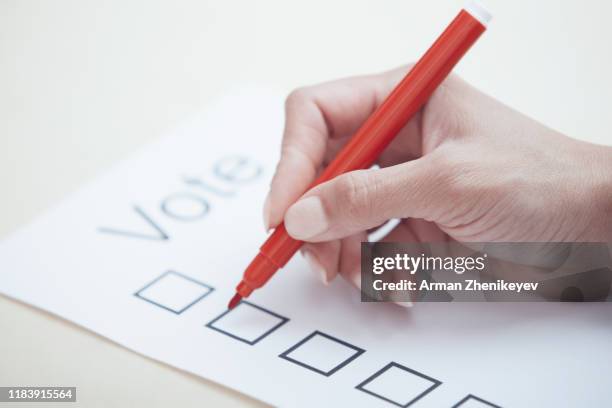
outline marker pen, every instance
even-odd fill
[[[381,104],[364,123],[341,151],[310,187],[311,188],[346,172],[370,167],[415,113],[419,111],[434,91],[485,30],[491,16],[487,11],[474,2],[469,2],[458,14],[446,29]],[[236,288],[236,293],[227,306],[231,309],[236,306],[242,298],[248,297],[254,290],[263,286],[299,249],[303,243],[290,237],[285,230],[284,224],[280,224],[261,247],[259,252],[248,266],[241,281]]]

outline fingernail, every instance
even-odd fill
[[[325,270],[313,254],[309,250],[304,250],[302,253],[309,266],[319,277],[324,284],[327,285],[329,284],[329,280],[328,280],[326,271]]]
[[[321,200],[315,196],[311,196],[299,201],[288,210],[285,219],[285,227],[291,236],[298,239],[306,240],[321,234],[328,229],[328,221]]]
[[[392,300],[394,304],[405,308],[409,308],[413,307],[413,303],[410,299],[406,300],[402,300],[403,296],[397,292],[392,292],[391,295],[390,300]]]
[[[360,290],[361,290],[361,275],[360,273],[356,273],[351,275],[350,279],[355,286],[356,287]]]
[[[265,199],[263,209],[263,213],[264,225],[266,232],[270,232],[270,195],[268,194]]]

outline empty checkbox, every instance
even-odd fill
[[[356,388],[375,397],[400,407],[409,407],[441,384],[441,382],[423,374],[394,362],[391,362],[380,370],[355,387]]]
[[[451,408],[460,408],[458,407],[465,408],[501,408],[501,407],[476,396],[469,394]]]
[[[255,344],[289,321],[289,319],[266,309],[246,301],[241,301],[234,309],[228,310],[205,325],[205,326],[235,339],[251,345]]]
[[[284,359],[303,367],[326,376],[330,376],[345,366],[365,352],[365,350],[324,333],[316,331],[278,356]]]
[[[134,294],[135,296],[159,307],[172,312],[176,314],[180,314],[212,292],[214,288],[187,276],[174,271],[167,271]]]

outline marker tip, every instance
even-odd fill
[[[242,296],[238,293],[236,293],[232,298],[229,303],[228,306],[229,311],[239,304],[242,299]]]

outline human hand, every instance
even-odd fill
[[[406,73],[407,67],[381,74],[340,80],[294,91],[286,101],[286,121],[281,155],[264,209],[265,228],[274,228],[284,220],[287,231],[294,238],[307,241],[301,250],[311,266],[326,284],[339,274],[360,287],[360,242],[367,241],[367,232],[394,217],[402,220],[383,240],[402,242],[439,242],[454,240],[462,242],[517,241],[608,241],[612,239],[612,148],[585,143],[560,134],[511,109],[453,76],[449,77],[381,155],[377,163],[381,167],[347,173],[305,192],[319,173]]]

